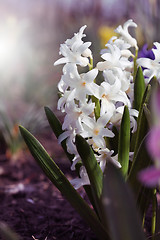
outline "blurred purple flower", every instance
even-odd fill
[[[153,166],[151,167],[150,167],[141,171],[139,174],[139,176],[138,176],[140,181],[145,185],[151,187],[153,187],[159,184],[160,182],[160,169],[159,169],[154,166]]]
[[[139,52],[138,57],[141,58],[143,57],[152,59],[153,61],[155,58],[155,57],[152,51],[152,49],[148,49],[148,45],[146,44],[144,44],[144,45],[140,51]]]

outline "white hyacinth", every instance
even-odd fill
[[[87,26],[86,25],[82,27],[81,27],[78,33],[74,34],[74,37],[71,39],[67,39],[64,44],[61,44],[59,54],[64,56],[55,62],[54,65],[70,63],[75,63],[83,67],[87,66],[89,63],[88,57],[92,58],[92,54],[90,49],[89,48],[90,44],[91,46],[91,42],[85,42],[85,44],[82,40],[82,38],[86,36],[83,32]]]
[[[137,24],[133,22],[133,20],[131,19],[129,20],[128,21],[124,23],[123,28],[121,25],[117,27],[118,28],[114,31],[119,34],[120,34],[121,38],[127,43],[131,45],[131,46],[136,48],[137,50],[138,48],[136,39],[132,37],[128,31],[128,28],[131,27],[137,27]]]
[[[106,49],[102,49],[102,62],[97,63],[96,68],[91,68],[92,62],[92,53],[90,49],[91,42],[83,42],[82,38],[86,36],[83,32],[85,31],[86,25],[80,28],[79,32],[74,34],[74,35],[71,39],[67,39],[60,47],[60,54],[64,56],[56,61],[53,65],[65,64],[63,68],[63,74],[58,85],[61,96],[58,102],[58,109],[66,113],[62,127],[64,131],[59,137],[59,144],[66,138],[67,151],[74,155],[73,161],[71,169],[74,170],[77,163],[80,159],[80,157],[75,146],[75,138],[76,134],[79,134],[86,139],[88,143],[92,146],[96,158],[103,172],[104,171],[107,161],[111,161],[116,167],[120,168],[121,166],[113,150],[108,148],[106,144],[105,138],[113,138],[112,125],[118,126],[122,118],[124,106],[127,105],[129,109],[132,131],[136,131],[136,121],[134,117],[138,117],[138,112],[132,108],[133,96],[133,61],[130,61],[130,58],[135,58],[130,48],[134,46],[136,50],[138,49],[136,40],[128,33],[128,27],[136,27],[136,25],[131,19],[122,26],[120,26],[115,30],[120,34],[120,38],[112,37],[106,45]],[[80,177],[71,181],[76,189],[83,185],[90,184],[88,176],[85,167],[82,166],[79,173]],[[103,75],[103,81],[99,86],[96,82],[96,78],[100,70]],[[96,103],[95,98],[99,103],[100,109],[98,117],[95,112]],[[89,70],[84,73],[83,68],[89,65]],[[82,72],[80,75],[78,65],[82,67]]]

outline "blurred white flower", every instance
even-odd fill
[[[120,50],[121,52],[121,56],[124,57],[128,58],[132,56],[133,58],[134,56],[130,50],[128,49],[132,46],[131,45],[123,40],[124,39],[117,38],[117,36],[113,36],[108,42],[105,46],[108,48],[102,49],[100,53],[102,54],[106,53],[110,51],[107,46],[108,46],[108,44],[112,45],[116,45]]]
[[[55,62],[54,65],[56,65],[68,63],[74,63],[79,65],[83,67],[87,66],[89,64],[89,60],[88,57],[92,58],[92,54],[90,49],[89,48],[90,44],[91,46],[91,42],[85,42],[85,44],[82,40],[82,38],[86,36],[83,32],[84,30],[87,26],[86,25],[82,27],[81,27],[78,33],[75,33],[73,38],[69,39],[66,40],[65,43],[60,45],[60,49],[59,54],[64,56]]]
[[[110,50],[100,56],[106,61],[100,62],[98,62],[97,65],[98,70],[103,71],[107,69],[109,69],[111,70],[118,67],[119,68],[121,68],[123,70],[127,68],[130,68],[132,64],[126,57],[123,57],[121,51],[116,45],[106,44],[106,45],[108,48]]]
[[[121,25],[117,27],[118,28],[114,31],[119,34],[120,34],[121,38],[128,43],[133,47],[135,47],[137,50],[138,48],[136,39],[132,37],[128,31],[128,28],[131,27],[137,27],[137,24],[133,22],[133,20],[131,19],[129,20],[128,21],[124,23],[123,28]]]

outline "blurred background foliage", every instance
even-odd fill
[[[53,67],[53,63],[58,59],[59,45],[72,36],[81,26],[86,24],[88,27],[86,31],[87,35],[87,40],[93,42],[91,47],[94,57],[94,64],[100,60],[99,50],[104,47],[105,43],[115,34],[113,31],[117,25],[121,24],[131,17],[139,26],[135,33],[141,48],[146,42],[151,49],[153,41],[160,41],[160,17],[159,13],[160,5],[160,1],[156,0],[84,0],[82,1],[76,0],[6,0],[0,2],[0,80],[1,84],[0,91],[0,135],[0,139],[3,139],[5,143],[1,144],[1,150],[5,144],[9,146],[13,143],[16,136],[15,131],[17,125],[21,124],[30,130],[35,129],[42,131],[46,129],[46,125],[43,108],[44,104],[56,109],[57,99],[57,84],[60,78],[61,70],[62,67]],[[7,126],[10,138],[6,133]]]

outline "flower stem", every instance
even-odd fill
[[[146,214],[144,213],[142,221],[142,228],[144,228],[145,220]]]
[[[100,103],[98,99],[94,96],[91,96],[92,100],[93,103],[94,101],[95,105],[94,112],[96,120],[100,117]]]
[[[153,193],[152,204],[152,229],[151,227],[152,235],[152,240],[155,240],[155,236],[156,222],[156,204],[157,206],[156,192],[157,192],[156,189],[153,189]]]
[[[138,49],[136,49],[135,55],[133,60],[134,62],[134,66],[133,79],[135,82],[135,78],[137,70],[137,63],[136,63],[138,55]]]
[[[89,68],[89,71],[93,69],[93,58],[90,58],[90,63],[88,64]]]

